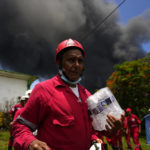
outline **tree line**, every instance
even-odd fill
[[[133,112],[138,115],[141,120],[142,120],[145,115],[147,114],[148,110],[150,107],[150,102],[149,104],[150,98],[150,54],[149,52],[146,56],[146,57],[136,60],[131,61],[127,61],[121,64],[116,64],[114,67],[115,71],[112,74],[108,79],[106,84],[111,90],[114,94],[116,98],[119,102],[122,108],[125,109],[128,107],[132,108]]]

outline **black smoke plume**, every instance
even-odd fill
[[[113,64],[120,63],[126,60],[133,60],[144,56],[145,54],[142,48],[142,43],[150,41],[150,11],[145,12],[144,14],[133,19],[125,26],[123,26],[118,23],[119,13],[117,11],[100,26],[87,37],[84,36],[91,30],[95,29],[96,25],[102,21],[116,6],[117,4],[105,2],[105,0],[77,0],[73,1],[67,0],[62,1],[58,0],[53,1],[51,0],[10,0],[1,0],[0,5],[0,62],[3,68],[20,72],[37,75],[39,76],[50,77],[57,73],[57,67],[55,63],[55,50],[59,42],[70,37],[82,42],[87,54],[84,76],[82,83],[91,91],[105,86],[105,82],[108,77],[113,71]]]

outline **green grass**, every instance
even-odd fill
[[[0,150],[8,150],[8,144],[9,136],[9,132],[7,131],[0,131]],[[142,147],[143,150],[150,150],[150,145],[146,145],[146,140],[144,136],[142,137],[140,137],[140,143]],[[124,149],[122,150],[126,150],[127,149],[126,146],[127,148],[126,142],[124,136],[122,139],[123,143],[123,147]],[[112,149],[108,144],[108,150],[112,150]],[[131,138],[132,146],[134,147],[133,141]]]
[[[9,135],[10,135],[8,131],[0,131],[0,150],[8,150],[8,145]]]
[[[140,137],[139,141],[140,139],[140,145],[141,143],[142,150],[150,150],[150,145],[147,145],[146,143],[146,139],[143,135],[143,137]],[[124,136],[122,139],[123,146],[123,150],[127,150],[127,146]],[[107,143],[105,139],[105,143],[106,142],[108,146],[108,150],[112,150],[112,149],[108,143]],[[134,144],[132,139],[131,137],[132,148],[134,149]]]

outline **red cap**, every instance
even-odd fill
[[[127,112],[131,112],[132,111],[131,108],[127,108],[126,111]]]
[[[83,46],[77,41],[70,38],[70,39],[65,40],[60,43],[57,47],[56,52],[56,63],[58,64],[57,60],[58,58],[57,57],[60,52],[65,49],[71,47],[69,48],[74,47],[79,49],[83,52],[83,56],[85,59],[85,52]]]

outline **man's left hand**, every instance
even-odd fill
[[[119,119],[110,114],[108,114],[107,117],[107,119],[106,119],[108,123],[110,126],[110,128],[107,124],[106,127],[107,131],[110,132],[116,132],[117,130],[122,128],[123,126],[124,119],[124,115],[121,115],[121,117]]]

